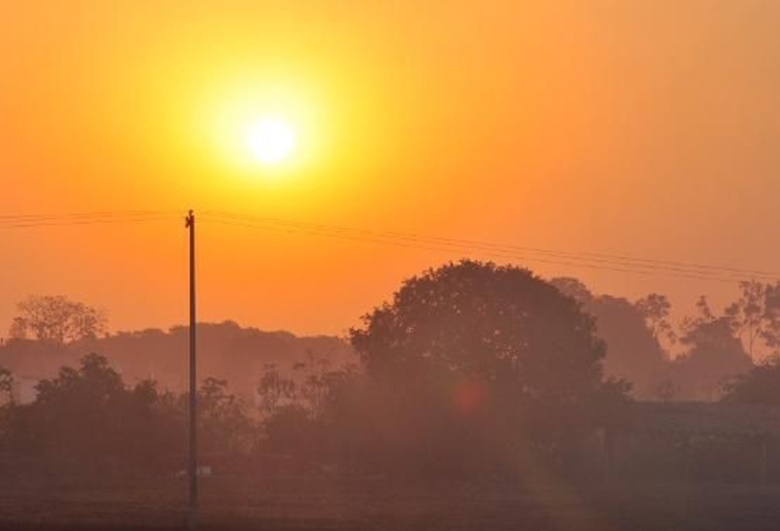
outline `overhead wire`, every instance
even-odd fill
[[[303,229],[294,229],[245,223],[238,221],[221,220],[214,218],[207,218],[206,221],[224,225],[236,226],[240,227],[289,233],[296,232],[319,236],[323,236],[346,240],[416,249],[445,252],[450,252],[460,250],[453,247],[426,245],[421,243],[402,242],[398,240],[374,238],[364,236]],[[523,255],[497,252],[487,252],[490,257],[498,257],[518,260],[519,259],[535,262],[578,267],[594,268],[619,272],[649,275],[653,273],[645,271],[624,269],[615,267],[601,266],[595,266],[564,261],[522,256]],[[717,279],[701,277],[702,279],[713,280]]]
[[[20,229],[29,228],[103,224],[141,222],[171,219],[180,214],[169,211],[158,211],[141,210],[135,211],[92,212],[86,213],[4,215],[0,216],[0,229]]]
[[[472,240],[464,240],[390,231],[377,231],[280,219],[214,211],[204,211],[203,215],[207,221],[268,230],[282,230],[379,243],[397,245],[445,251],[479,251],[487,255],[526,260],[535,262],[647,275],[662,274],[686,278],[732,282],[749,279],[774,281],[780,278],[780,273],[713,265],[649,259],[599,253],[562,251]]]
[[[398,237],[404,239],[425,241],[468,246],[483,249],[488,248],[492,249],[496,248],[541,254],[556,257],[586,259],[598,262],[610,263],[621,262],[632,265],[644,264],[655,267],[662,266],[673,268],[683,268],[685,272],[695,269],[737,273],[741,275],[769,276],[775,278],[780,277],[780,272],[761,271],[750,269],[743,269],[712,265],[632,257],[625,255],[614,255],[601,253],[562,251],[482,241],[426,236],[390,231],[371,231],[367,230],[302,222],[297,222],[272,218],[206,211],[208,215],[290,226],[327,229],[337,231],[357,232],[388,237]]]
[[[478,240],[453,238],[387,230],[376,230],[213,210],[204,210],[197,216],[202,221],[266,231],[278,231],[304,234],[383,245],[452,253],[456,252],[469,256],[477,255],[519,261],[650,276],[661,275],[701,280],[733,283],[746,280],[777,281],[780,277],[780,272],[699,263],[654,259],[618,254],[558,250]],[[183,217],[182,211],[138,210],[75,213],[0,215],[0,230],[158,221]]]

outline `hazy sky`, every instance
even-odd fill
[[[139,210],[175,212],[215,210],[381,231],[387,230],[579,252],[598,252],[780,271],[780,230],[777,226],[780,180],[780,1],[744,0],[417,1],[99,2],[62,1],[1,2],[0,26],[0,215]],[[205,223],[198,229],[201,317],[306,333],[340,333],[391,294],[403,277],[464,254]],[[6,330],[17,300],[29,293],[63,293],[108,308],[114,329],[169,325],[186,319],[186,235],[180,219],[144,223],[0,230],[0,330]],[[736,292],[731,284],[517,260],[544,275],[577,275],[597,291],[634,297],[654,290],[669,293],[680,305],[691,305],[697,293],[710,293],[723,302]],[[267,116],[284,118],[296,131],[299,149],[287,164],[271,169],[250,159],[243,132],[252,121]]]

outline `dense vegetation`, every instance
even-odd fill
[[[202,461],[223,470],[252,470],[254,465],[291,472],[319,470],[481,477],[577,472],[585,449],[597,433],[627,426],[630,380],[639,381],[644,393],[668,400],[679,396],[682,375],[700,376],[708,386],[723,386],[726,401],[778,405],[779,364],[773,360],[754,366],[746,350],[775,349],[780,331],[775,286],[743,283],[743,297],[717,315],[702,298],[698,314],[676,329],[669,322],[669,304],[663,296],[651,295],[634,303],[613,297],[593,295],[575,279],[542,280],[523,268],[467,261],[432,269],[405,281],[391,299],[368,313],[348,337],[355,356],[351,365],[307,349],[295,364],[267,362],[255,371],[247,343],[271,337],[233,325],[204,325],[201,336],[211,347],[226,329],[233,334],[230,344],[245,353],[230,359],[232,374],[245,374],[237,393],[225,378],[207,377],[199,388]],[[0,411],[0,465],[5,473],[115,472],[125,474],[176,474],[184,469],[187,395],[151,377],[128,379],[111,358],[91,353],[37,383],[35,400],[27,404],[14,400],[14,373],[0,368],[0,395],[6,399]],[[99,313],[58,297],[27,300],[13,330],[36,337],[19,337],[4,348],[23,358],[24,347],[41,346],[63,353],[79,347],[116,344],[149,345],[163,337],[183,348],[184,334],[148,331],[99,339],[96,334],[105,325]],[[686,351],[670,361],[662,345],[680,344]],[[254,377],[250,392],[246,392],[248,374]]]
[[[234,465],[277,453],[291,455],[300,466],[333,466],[349,470],[445,474],[519,473],[532,462],[560,468],[572,463],[583,440],[597,428],[614,421],[615,411],[625,400],[626,384],[604,379],[601,366],[606,347],[595,335],[594,322],[576,302],[526,270],[466,261],[427,272],[405,282],[392,300],[365,317],[363,327],[351,331],[350,340],[360,358],[358,367],[334,368],[313,356],[296,366],[294,375],[285,374],[267,365],[257,387],[262,414],[228,391],[226,381],[207,378],[200,389],[200,425],[203,456]],[[28,460],[45,470],[96,468],[141,471],[175,470],[182,467],[186,395],[159,390],[155,382],[146,379],[129,386],[103,356],[92,354],[83,358],[78,368],[63,367],[56,377],[39,382],[34,403],[6,405],[0,427],[4,452],[16,464]]]

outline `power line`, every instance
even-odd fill
[[[489,255],[535,262],[646,275],[662,274],[686,278],[731,282],[752,278],[757,280],[774,281],[780,277],[780,273],[702,264],[629,257],[625,255],[611,255],[602,253],[570,252],[519,246],[472,240],[463,240],[387,231],[375,231],[353,228],[220,212],[208,211],[204,213],[204,220],[225,224],[265,230],[278,230],[303,233],[375,243],[442,251],[479,251]]]
[[[178,213],[159,211],[120,211],[114,212],[72,213],[68,214],[44,214],[10,215],[0,216],[0,229],[21,229],[42,227],[123,223],[142,222],[172,219],[179,216]]]
[[[323,236],[360,242],[434,251],[447,252],[462,250],[462,248],[426,245],[421,243],[406,243],[398,241],[375,238],[302,229],[293,229],[222,220],[202,216],[201,219],[209,222],[240,227],[283,232],[295,232],[318,236]],[[634,270],[603,266],[598,266],[530,257],[517,254],[490,252],[489,256],[499,257],[560,265],[567,265],[579,267],[593,268],[618,272],[651,275],[652,273],[639,270]],[[697,277],[706,280],[722,280],[712,277]],[[733,280],[721,279],[730,282]]]
[[[127,210],[123,211],[103,211],[81,212],[59,213],[35,214],[14,214],[0,215],[0,221],[10,220],[50,219],[84,218],[95,217],[111,217],[133,215],[158,214],[175,214],[179,216],[180,212],[176,211],[144,210]]]
[[[260,230],[290,232],[376,244],[443,252],[457,252],[469,255],[479,254],[491,257],[576,268],[582,268],[648,276],[665,276],[732,283],[749,279],[773,282],[780,278],[780,272],[739,268],[710,264],[654,259],[618,254],[556,250],[479,240],[462,239],[385,230],[376,230],[218,211],[202,211],[202,221]],[[21,214],[0,216],[0,230],[74,226],[106,224],[148,222],[181,218],[181,213],[177,211],[142,210],[49,214]]]

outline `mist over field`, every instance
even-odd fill
[[[656,528],[668,521],[687,526],[718,522],[709,504],[738,515],[751,530],[774,522],[771,501],[779,479],[780,369],[772,352],[778,343],[780,284],[743,283],[741,297],[718,312],[701,297],[697,314],[675,323],[669,319],[671,305],[663,295],[652,294],[635,301],[608,295],[595,295],[576,278],[542,279],[527,269],[467,260],[432,268],[404,281],[396,294],[370,312],[344,337],[297,337],[287,332],[265,332],[233,323],[198,324],[197,454],[192,454],[185,435],[190,424],[186,358],[189,327],[111,333],[107,313],[63,296],[31,296],[18,304],[9,337],[0,348],[0,467],[6,480],[0,524],[38,529],[88,522],[107,528],[198,526],[185,512],[189,457],[195,455],[204,527],[247,529],[271,524],[287,528],[424,528],[437,520],[456,530],[477,523],[499,529],[539,525],[562,529]],[[751,502],[721,503],[747,491]],[[47,510],[30,519],[29,511],[39,504]]]

